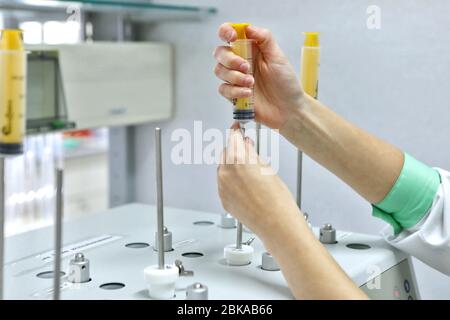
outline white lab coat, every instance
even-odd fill
[[[417,258],[432,267],[450,276],[450,172],[438,168],[441,178],[441,184],[435,197],[431,208],[422,220],[412,228],[404,230],[397,236],[392,235],[392,228],[388,227],[381,232],[385,238],[391,245]]]

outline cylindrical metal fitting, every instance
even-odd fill
[[[236,219],[231,215],[227,213],[221,215],[221,218],[220,227],[227,229],[235,228],[236,226]]]
[[[262,255],[262,263],[261,267],[263,270],[270,271],[279,271],[280,269],[277,263],[272,255],[268,252],[264,252]]]
[[[167,252],[168,252],[173,250],[172,243],[172,234],[165,226],[164,229],[163,235],[164,251]],[[155,232],[155,244],[154,248],[157,252],[158,250],[158,232]]]
[[[70,260],[69,267],[68,281],[72,282],[73,283],[82,283],[90,281],[90,267],[89,260],[85,258],[85,256],[81,253],[77,253],[74,258]]]
[[[195,283],[187,287],[186,296],[186,300],[208,300],[208,287],[198,282]]]
[[[337,243],[336,238],[336,231],[332,226],[331,224],[325,224],[320,230],[320,235],[319,239],[321,243],[326,244],[333,244]]]

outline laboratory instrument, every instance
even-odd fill
[[[163,230],[163,237],[162,237],[164,244],[164,251],[171,251],[173,250],[172,237],[172,232],[169,231],[167,227],[164,227]],[[155,233],[155,241],[154,250],[158,251],[159,245],[158,243],[159,239],[159,235],[158,231],[156,232]]]
[[[236,220],[233,216],[228,213],[225,213],[221,215],[221,220],[220,227],[225,228],[236,228]]]
[[[324,244],[335,244],[336,242],[336,231],[331,224],[327,223],[321,229],[320,227],[319,241]]]
[[[199,282],[197,282],[187,287],[186,294],[186,300],[208,300],[208,287]]]
[[[63,170],[60,168],[56,168],[56,206],[54,224],[54,253],[53,258],[54,260],[53,280],[53,300],[60,300],[60,290],[61,280],[59,275],[61,274],[61,265],[62,249],[63,237],[62,233],[63,223],[62,224],[63,218],[64,207],[63,200]]]
[[[158,299],[169,299],[173,297],[175,293],[175,283],[179,276],[179,268],[174,264],[165,264],[165,254],[166,254],[164,232],[164,215],[163,192],[162,156],[161,135],[161,128],[155,128],[155,155],[156,177],[156,191],[157,213],[157,244],[158,264],[149,266],[144,269],[144,274],[148,289],[148,294],[151,298]],[[172,236],[170,233],[170,243]]]
[[[245,265],[250,263],[253,255],[253,248],[249,245],[243,245],[242,240],[244,227],[240,221],[237,221],[236,240],[235,244],[225,246],[224,251],[224,256],[227,262],[231,265]],[[249,69],[248,74],[253,74],[253,46],[254,40],[250,39],[247,39],[245,30],[251,24],[245,23],[233,23],[232,26],[235,30],[237,34],[237,40],[230,43],[233,53],[245,59],[249,64]],[[232,100],[234,106],[233,117],[239,123],[242,136],[245,137],[245,126],[247,123],[255,118],[253,93],[249,98],[236,98]]]
[[[39,132],[70,127],[85,129],[107,126],[121,126],[169,119],[173,115],[174,95],[173,47],[169,44],[156,42],[100,42],[92,43],[46,45],[27,45],[29,70],[28,75],[27,105],[34,106],[27,117],[29,128],[34,132]]]
[[[5,206],[5,158],[0,156],[0,300],[3,300],[4,282],[4,267],[5,257],[4,252],[5,240],[4,242],[5,236]]]
[[[81,251],[89,258],[91,269],[90,273],[91,281],[85,283],[75,284],[68,281],[66,276],[61,277],[61,299],[150,299],[147,285],[142,276],[142,270],[150,264],[158,266],[158,253],[148,247],[137,249],[126,246],[131,243],[151,243],[156,226],[155,217],[157,210],[155,206],[139,204],[129,204],[64,223],[63,265],[67,266],[75,254]],[[217,227],[221,217],[213,213],[165,207],[164,216],[166,225],[171,225],[176,245],[173,251],[164,253],[169,261],[182,260],[186,269],[195,271],[193,277],[185,277],[186,285],[177,285],[173,299],[185,300],[187,286],[198,281],[208,286],[209,299],[294,299],[281,271],[267,271],[261,268],[261,260],[257,259],[244,266],[231,266],[224,261],[222,248],[235,239],[235,230]],[[372,298],[383,299],[420,299],[413,269],[408,255],[390,246],[381,237],[337,230],[335,244],[326,245],[326,248],[350,278]],[[5,274],[7,286],[5,292],[5,299],[51,299],[52,280],[36,277],[40,273],[52,270],[51,226],[10,237],[6,245],[6,257]],[[260,239],[256,238],[252,244],[256,255],[260,256],[266,251]],[[217,224],[199,225],[198,221],[217,221]],[[319,229],[313,228],[314,235],[319,238]],[[113,290],[104,290],[112,285]],[[403,286],[407,282],[408,292]]]
[[[24,48],[22,30],[5,29],[0,31],[0,154],[11,155],[23,154],[23,141],[25,133],[25,116],[26,94],[26,53]]]
[[[272,271],[279,271],[280,269],[277,262],[276,261],[272,255],[268,252],[264,252],[262,255],[262,260],[261,267],[263,270]]]
[[[235,23],[231,25],[235,30],[237,34],[237,40],[231,42],[230,46],[233,53],[241,57],[247,61],[250,67],[247,73],[253,75],[253,48],[254,40],[246,38],[245,28],[251,25],[248,23]],[[253,94],[249,97],[245,98],[236,98],[232,100],[234,107],[233,118],[241,124],[241,128],[245,128],[245,124],[255,118],[254,103],[254,99]]]
[[[70,260],[69,264],[69,268],[67,280],[73,283],[84,283],[90,281],[90,269],[89,260],[85,258],[83,253],[80,252],[75,254],[74,258]]]
[[[300,81],[303,89],[307,94],[316,99],[318,96],[318,84],[320,60],[319,32],[304,32],[305,37],[303,46],[301,52],[301,60]],[[296,198],[298,207],[302,210],[302,178],[303,154],[301,150],[298,150],[297,163],[297,196]]]

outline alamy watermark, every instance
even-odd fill
[[[223,130],[215,128],[210,128],[204,129],[202,121],[194,121],[193,128],[177,128],[171,132],[170,139],[173,144],[171,148],[171,161],[177,165],[209,165],[230,164],[229,157],[223,156],[224,150],[230,137],[231,129]],[[260,146],[259,151],[260,158],[266,163],[270,165],[272,169],[262,168],[264,174],[272,174],[278,172],[279,166],[279,135],[277,131],[265,128],[261,128],[259,142]],[[257,164],[257,158],[249,156],[250,157],[237,157],[237,164]],[[249,138],[256,144],[256,129],[252,128],[247,128],[244,135]],[[228,150],[227,152],[234,152],[242,155],[242,150]]]
[[[377,30],[381,29],[381,9],[379,6],[375,5],[371,5],[367,7],[366,12],[367,16],[366,25],[369,30]]]

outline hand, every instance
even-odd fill
[[[300,212],[289,190],[279,177],[273,172],[272,168],[260,160],[250,139],[242,137],[238,125],[234,125],[228,141],[228,146],[224,151],[221,164],[218,169],[218,183],[219,193],[224,209],[252,230],[262,238],[267,239],[271,238],[270,232],[294,221],[300,217]]]
[[[249,97],[252,93],[251,87],[254,89],[256,120],[273,129],[281,129],[288,118],[291,111],[299,107],[302,98],[304,94],[294,71],[284,54],[277,44],[269,30],[250,26],[246,28],[246,37],[256,41],[256,52],[254,62],[254,78],[248,74],[249,66],[244,59],[234,54],[229,46],[218,46],[213,54],[218,62],[214,70],[215,75],[225,82],[219,86],[219,93],[228,99]],[[226,42],[236,41],[237,34],[228,22],[220,26],[218,33],[220,38]]]

